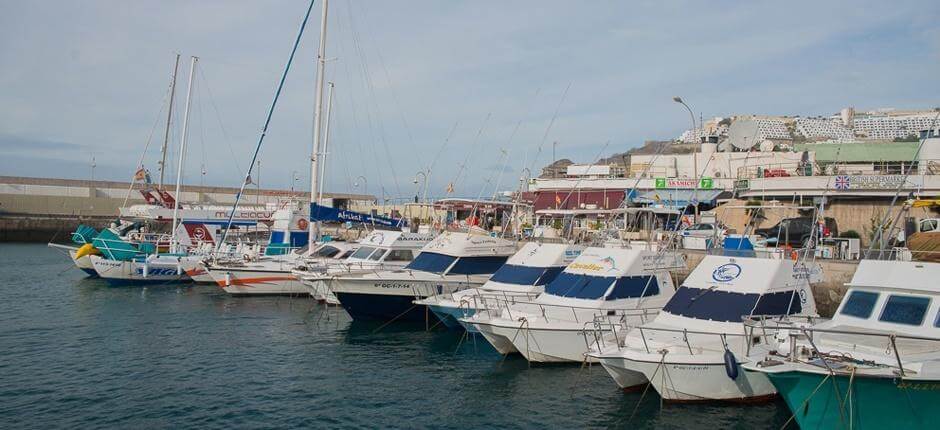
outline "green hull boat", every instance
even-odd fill
[[[793,412],[795,420],[803,430],[818,429],[917,429],[940,428],[940,380],[916,380],[893,378],[854,376],[841,374],[827,378],[827,374],[823,374],[795,371],[765,373]]]

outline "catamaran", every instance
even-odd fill
[[[932,428],[940,419],[936,406],[940,400],[940,289],[936,285],[940,275],[940,263],[870,260],[862,260],[851,281],[847,284],[848,290],[832,319],[811,325],[811,321],[754,316],[746,322],[750,334],[756,338],[767,332],[779,334],[753,348],[749,361],[743,365],[745,375],[759,375],[768,379],[787,403],[797,423],[804,429],[827,428],[877,429],[894,428]]]
[[[584,362],[588,347],[585,341],[585,331],[601,323],[635,325],[651,320],[676,291],[669,272],[678,268],[682,261],[675,252],[658,252],[646,244],[628,244],[617,247],[588,247],[552,281],[545,286],[545,291],[533,300],[499,303],[496,307],[464,319],[466,323],[471,324],[501,353],[519,352],[530,362]]]
[[[415,300],[415,304],[426,306],[449,328],[455,329],[463,327],[472,333],[477,331],[471,324],[462,323],[460,318],[467,318],[479,311],[496,305],[497,300],[511,303],[517,299],[524,301],[533,299],[544,290],[545,285],[555,279],[584,249],[583,245],[531,242],[526,244],[500,267],[486,283],[479,288],[471,288],[448,294],[436,295],[420,300]]]
[[[658,315],[652,321],[630,330],[625,337],[601,344],[588,355],[599,361],[621,387],[629,388],[650,382],[664,400],[687,401],[755,401],[773,398],[777,392],[766,377],[758,373],[739,371],[739,365],[746,362],[747,351],[754,340],[745,333],[742,318],[751,315],[778,315],[816,316],[816,308],[810,285],[822,279],[818,265],[800,260],[707,255],[691,273]]]
[[[355,319],[422,321],[429,321],[428,311],[421,306],[414,304],[414,300],[481,286],[516,252],[516,244],[505,239],[464,232],[444,232],[424,247],[418,257],[402,269],[382,271],[335,277],[331,283],[332,290],[345,310]]]
[[[306,260],[291,273],[303,283],[312,297],[319,301],[338,305],[339,301],[330,289],[331,279],[337,276],[348,276],[372,271],[391,270],[402,268],[414,260],[422,248],[434,238],[432,234],[395,231],[373,231],[358,242],[359,248],[347,258],[336,264],[326,264],[321,260]]]

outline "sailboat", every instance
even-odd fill
[[[159,243],[143,242],[135,244],[120,236],[116,231],[116,227],[105,229],[94,238],[92,242],[102,255],[91,255],[90,259],[98,276],[112,283],[166,283],[184,281],[189,279],[182,265],[183,259],[198,259],[198,256],[191,256],[179,249],[179,244],[176,234],[178,223],[182,220],[179,216],[180,206],[174,202],[169,253],[159,253],[157,247]],[[183,128],[181,136],[175,195],[181,195],[181,185],[188,127],[188,122],[192,96],[193,84],[198,57],[192,56],[186,102],[183,119]]]

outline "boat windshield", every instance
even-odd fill
[[[366,259],[374,252],[376,248],[372,247],[364,246],[354,252],[350,257],[356,259]]]
[[[655,276],[626,276],[618,278],[611,292],[607,295],[606,300],[613,300],[654,296],[659,294],[659,286]]]
[[[341,249],[328,245],[323,245],[314,252],[314,256],[330,258],[335,256],[341,253]]]
[[[448,273],[453,274],[463,274],[467,275],[478,274],[492,274],[505,264],[509,256],[479,256],[475,257],[460,257]]]
[[[543,285],[555,279],[564,268],[562,267],[539,267],[505,264],[495,272],[491,279],[493,281],[507,284],[522,285]]]
[[[408,269],[424,271],[435,273],[442,273],[447,270],[457,258],[455,257],[436,253],[426,252],[422,252],[412,261],[405,267]]]
[[[704,289],[681,286],[662,310],[669,313],[696,319],[726,322],[741,322],[743,317],[751,315],[783,315],[799,313],[802,309],[800,295],[794,290],[763,294],[753,293],[742,293],[723,291],[715,289]]]
[[[562,272],[553,281],[546,285],[545,292],[549,294],[564,297],[586,299],[598,299],[602,298],[611,285],[615,282],[616,278],[614,277],[594,276],[582,274],[575,274],[567,272]]]

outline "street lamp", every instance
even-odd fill
[[[418,183],[418,175],[421,175],[423,179],[423,183],[422,187],[417,190],[422,191],[426,193],[427,183],[427,176],[426,172],[422,171],[418,171],[415,176],[413,182],[416,186]],[[418,203],[418,195],[416,192],[415,198],[415,202]],[[426,194],[422,200],[422,201],[426,200]]]
[[[695,182],[692,201],[695,201],[695,222],[698,223],[699,213],[698,201],[699,178],[699,174],[697,166],[697,159],[700,149],[693,152],[693,175]],[[697,136],[698,132],[697,131],[695,121],[694,114],[690,107],[678,96],[673,97],[673,101],[682,105],[686,108],[690,115],[692,126],[691,131]],[[700,144],[697,148],[701,148]]]

